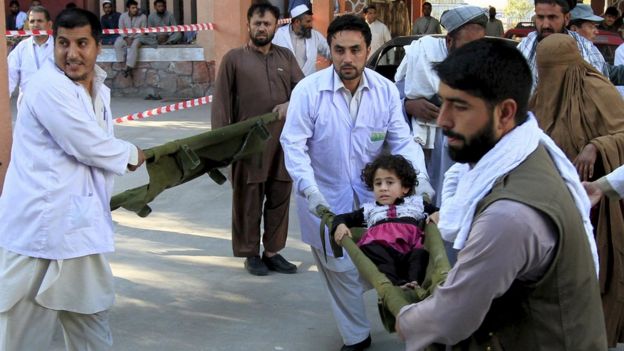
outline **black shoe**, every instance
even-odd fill
[[[244,266],[249,273],[253,275],[260,276],[264,276],[268,275],[269,271],[267,267],[260,257],[261,256],[250,256],[252,257],[247,257],[245,261]]]
[[[274,256],[270,257],[266,256],[263,252],[262,261],[265,263],[269,270],[275,271],[281,273],[292,274],[297,272],[297,266],[287,261],[284,257],[279,254],[275,254]]]
[[[371,343],[371,336],[369,335],[366,339],[358,343],[351,345],[343,345],[340,351],[362,351],[370,347]]]

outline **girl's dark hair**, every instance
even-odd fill
[[[361,178],[369,190],[373,190],[375,174],[378,169],[382,169],[394,172],[400,181],[403,187],[409,188],[409,191],[407,195],[413,195],[415,191],[415,187],[418,185],[417,172],[412,165],[410,161],[400,155],[382,154],[373,161],[367,164],[362,171]]]

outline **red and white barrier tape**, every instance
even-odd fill
[[[115,29],[104,29],[102,34],[125,34],[148,33],[184,32],[187,31],[195,31],[214,30],[215,28],[214,23],[202,23],[198,24],[170,26],[139,28]],[[50,30],[7,30],[5,36],[19,36],[42,35],[51,35],[54,33]]]
[[[182,110],[203,105],[207,104],[212,102],[212,95],[195,99],[156,108],[142,112],[132,114],[121,117],[115,119],[115,123],[124,123],[122,122],[137,120],[164,114],[175,111]]]
[[[281,18],[283,19],[278,19],[277,24],[280,25],[287,24],[291,23],[292,18]]]

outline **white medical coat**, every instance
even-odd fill
[[[306,77],[307,76],[316,72],[316,66],[317,56],[320,55],[328,59],[331,57],[330,50],[326,40],[321,33],[313,29],[311,38],[305,39],[306,53],[306,61],[301,69]],[[290,35],[290,25],[285,25],[277,29],[272,43],[289,49],[294,55],[294,49]]]
[[[19,110],[14,132],[11,157],[0,202],[0,247],[27,256],[50,259],[65,259],[113,251],[113,228],[109,203],[112,191],[114,174],[123,175],[132,154],[136,155],[136,146],[115,138],[113,134],[113,122],[110,111],[110,91],[103,83],[106,74],[97,65],[98,83],[94,83],[97,94],[102,100],[103,117],[106,121],[106,131],[98,123],[91,98],[83,87],[69,79],[53,62],[48,62],[37,74],[27,88]]]
[[[12,50],[7,59],[8,63],[9,94],[12,94],[16,86],[19,84],[19,100],[21,100],[21,95],[26,88],[29,82],[36,72],[48,61],[54,61],[54,40],[52,36],[48,36],[48,40],[42,45],[38,54],[35,53],[35,46],[34,37],[32,36],[22,41]]]
[[[373,194],[360,179],[361,172],[365,165],[375,159],[383,150],[406,157],[419,172],[418,179],[421,184],[429,184],[422,149],[414,142],[404,118],[398,91],[394,84],[372,70],[364,69],[368,87],[363,89],[361,102],[355,123],[349,112],[349,108],[341,90],[337,88],[339,79],[332,66],[303,79],[292,92],[285,125],[280,139],[285,155],[285,164],[293,180],[303,241],[316,248],[322,248],[319,230],[320,226],[319,219],[309,212],[303,191],[310,186],[318,186],[334,213],[353,212],[356,198],[359,203],[374,201]],[[328,254],[332,254],[327,241]]]

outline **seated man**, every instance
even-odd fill
[[[177,25],[174,17],[166,8],[166,4],[165,0],[156,0],[152,3],[154,4],[155,12],[151,13],[148,18],[148,27],[152,27],[173,26]],[[182,39],[182,32],[173,32],[171,33],[158,33],[150,34],[140,37],[141,44],[146,45],[160,45],[177,44]]]
[[[101,24],[103,29],[118,29],[119,25],[119,19],[121,14],[113,9],[111,0],[104,0],[102,3],[102,8],[104,13],[101,17]],[[113,45],[119,34],[103,34],[102,37],[102,45]]]
[[[124,71],[124,76],[127,77],[132,74],[132,69],[135,67],[138,55],[138,51],[141,45],[140,37],[145,36],[144,34],[137,33],[135,34],[121,34],[114,43],[117,60],[126,62],[126,67]],[[134,28],[145,28],[147,24],[147,20],[145,15],[139,13],[138,4],[136,0],[128,0],[126,3],[126,7],[127,11],[120,16],[119,23],[119,29]]]

